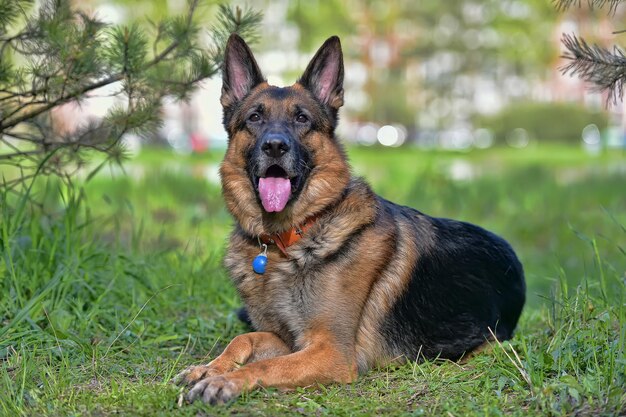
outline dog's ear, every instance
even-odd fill
[[[229,38],[226,46],[222,71],[222,77],[223,83],[222,88],[221,103],[226,109],[242,99],[257,85],[265,81],[250,49],[243,39],[238,35],[233,33]]]
[[[312,59],[298,82],[303,86],[313,93],[316,98],[323,104],[328,106],[335,111],[343,105],[343,79],[344,75],[343,58],[340,41],[336,35],[328,39],[320,48]]]

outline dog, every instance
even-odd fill
[[[344,150],[334,134],[343,100],[343,57],[339,37],[330,37],[315,54],[300,79],[290,87],[278,87],[267,84],[248,45],[235,33],[228,40],[224,55],[222,92],[223,122],[230,140],[220,169],[224,201],[235,221],[224,262],[239,293],[255,331],[235,337],[219,356],[208,364],[187,368],[177,379],[188,386],[187,401],[201,400],[214,405],[229,402],[241,393],[261,386],[287,388],[330,383],[350,383],[369,369],[397,361],[441,358],[458,360],[495,337],[499,340],[511,339],[525,301],[525,283],[522,265],[507,241],[473,224],[448,219],[431,217],[416,210],[392,203],[375,194],[363,179],[352,176]]]

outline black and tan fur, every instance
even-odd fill
[[[343,103],[343,61],[338,37],[327,39],[296,84],[283,88],[267,85],[245,41],[233,34],[227,45],[223,75],[222,106],[230,143],[220,170],[225,201],[236,222],[224,262],[245,304],[255,332],[236,337],[221,354],[208,365],[194,366],[181,373],[180,380],[189,385],[188,401],[200,398],[210,404],[227,402],[242,392],[259,386],[292,387],[331,382],[351,382],[368,369],[397,360],[441,357],[456,360],[480,346],[490,337],[490,328],[501,341],[511,337],[524,304],[525,288],[522,267],[510,246],[501,238],[477,226],[453,220],[430,217],[414,209],[397,205],[376,195],[364,180],[352,176],[343,151],[334,134],[338,109]],[[250,263],[259,253],[259,235],[278,233],[300,225],[314,216],[316,221],[296,243],[287,249],[287,256],[272,245],[268,250],[268,265],[265,275],[254,274]],[[261,205],[257,189],[258,177],[266,175],[273,169],[290,178],[293,191],[283,211],[267,213]]]

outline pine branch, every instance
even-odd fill
[[[596,90],[608,93],[607,101],[616,103],[623,98],[623,88],[626,81],[626,57],[623,51],[616,46],[614,47],[612,52],[595,44],[590,46],[585,40],[574,35],[563,34],[562,42],[568,51],[562,57],[570,61],[568,64],[560,68],[562,74],[577,75],[582,79],[595,85]]]
[[[618,6],[626,0],[587,0],[588,6],[592,9],[598,8],[603,8],[608,5],[609,7],[609,13],[614,14],[616,11]],[[573,6],[580,8],[582,1],[580,0],[553,0],[554,3],[557,10],[563,11]]]
[[[257,37],[256,29],[261,22],[263,17],[262,12],[256,12],[250,8],[243,10],[238,6],[233,9],[222,3],[219,7],[219,12],[217,18],[217,24],[213,25],[211,35],[214,46],[213,54],[217,65],[222,66],[224,48],[228,39],[232,33],[237,33],[249,43],[253,43],[257,41]]]
[[[123,78],[123,73],[117,73],[103,80],[91,84],[80,89],[74,90],[60,96],[54,100],[47,102],[43,102],[31,101],[23,104],[15,110],[0,119],[0,131],[12,128],[19,124],[36,117],[43,113],[47,112],[53,108],[57,107],[72,100],[82,96],[89,92],[116,82]],[[13,119],[10,117],[15,113],[19,113],[27,107],[33,105],[39,104],[45,104],[35,110],[31,111]],[[34,90],[28,93],[33,96],[37,95]]]
[[[61,174],[83,163],[82,150],[104,151],[111,160],[120,160],[124,152],[120,144],[123,136],[130,132],[143,136],[153,136],[160,125],[160,102],[167,96],[185,100],[201,81],[218,73],[223,57],[223,48],[230,33],[238,32],[249,41],[254,41],[261,14],[250,10],[220,6],[215,25],[208,33],[215,44],[208,50],[200,45],[201,26],[194,20],[199,0],[190,0],[186,14],[154,23],[156,34],[151,40],[138,25],[112,27],[92,17],[72,9],[69,0],[43,0],[36,12],[29,16],[27,10],[34,0],[0,0],[0,146],[0,161],[16,165],[24,173],[45,160],[44,172]],[[109,95],[125,97],[126,104],[113,108],[101,121],[84,123],[71,133],[58,134],[51,123],[50,111],[68,102],[81,102],[96,90],[109,85],[121,86]],[[20,30],[13,27],[19,21],[27,21]],[[51,159],[46,156],[51,151],[56,152]],[[4,134],[11,142],[2,139]]]

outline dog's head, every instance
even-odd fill
[[[223,122],[229,137],[228,147],[221,169],[222,189],[228,208],[245,230],[252,235],[279,232],[298,225],[339,199],[350,178],[349,169],[342,149],[334,136],[338,110],[343,103],[343,61],[339,38],[331,37],[320,48],[297,83],[289,87],[270,86],[265,80],[249,48],[239,36],[232,34],[226,46],[223,70],[223,84],[221,100],[224,112]]]

